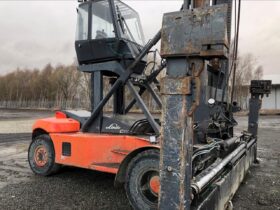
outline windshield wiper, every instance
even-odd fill
[[[118,21],[119,21],[121,29],[122,29],[124,35],[125,34],[129,36],[127,37],[129,37],[132,39],[130,40],[138,44],[135,39],[129,28],[125,19],[122,15],[118,6],[116,6],[117,10]],[[128,31],[128,35],[127,33]]]
[[[123,18],[120,11],[119,7],[116,5],[117,13],[118,21],[120,25],[121,29],[124,34],[126,33],[125,30],[123,22]]]

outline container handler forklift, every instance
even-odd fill
[[[231,72],[235,73],[236,62],[230,61],[229,56],[232,15],[232,0],[185,0],[180,11],[164,14],[162,29],[144,46],[144,37],[139,17],[136,11],[119,0],[81,0],[77,10],[78,14],[77,32],[75,46],[80,71],[91,74],[92,93],[91,102],[91,111],[58,111],[53,118],[41,119],[36,121],[33,127],[32,141],[28,153],[29,165],[35,174],[48,176],[58,171],[62,165],[73,166],[115,174],[115,186],[125,186],[129,203],[135,209],[226,209],[252,162],[256,161],[258,119],[262,96],[270,93],[271,81],[252,81],[248,130],[240,135],[234,134],[234,127],[237,123],[233,117],[233,113],[240,110],[236,103],[228,99],[227,89]],[[147,73],[147,55],[161,38],[161,63],[149,73]],[[161,120],[152,115],[141,96],[146,92],[150,93],[155,102],[162,111]],[[112,97],[113,103],[112,113],[103,112],[104,107]],[[110,90],[104,94],[103,87],[105,77],[110,79]],[[130,114],[131,108],[136,105],[142,110],[143,115]],[[234,58],[237,59],[238,35],[234,42]],[[166,68],[166,75],[160,83],[157,79],[158,75]],[[132,100],[126,101],[127,90],[132,95]],[[238,24],[240,19],[235,14]]]

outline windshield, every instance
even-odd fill
[[[99,39],[114,38],[115,36],[114,27],[111,14],[110,7],[108,1],[99,1],[97,2],[81,4],[77,9],[78,15],[77,25],[76,40],[87,40],[88,38],[95,39]],[[89,38],[88,29],[89,21],[88,15],[90,11],[90,6],[91,8],[92,18],[91,29],[91,33]]]
[[[90,5],[86,4],[82,4],[84,5],[80,5],[78,9],[77,7],[78,16],[77,23],[76,40],[87,40],[88,38],[88,6]]]
[[[119,22],[122,34],[122,37],[129,40],[134,42],[140,45],[144,45],[146,43],[145,42],[141,25],[140,21],[139,16],[134,10],[127,5],[118,0],[115,0],[115,3],[117,15],[119,20],[117,21]]]
[[[112,20],[112,16],[110,10],[109,2],[107,1],[97,1],[99,2],[94,2],[92,5],[92,36],[91,34],[92,39],[98,39],[113,38],[115,37],[113,21]]]

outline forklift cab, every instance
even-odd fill
[[[85,65],[100,64],[110,61],[118,61],[123,67],[125,69],[131,64],[142,49],[145,42],[141,25],[138,13],[130,7],[119,0],[93,0],[91,1],[86,1],[80,4],[77,9],[78,17],[75,47],[79,65],[81,66]],[[146,64],[146,59],[144,58],[132,71],[137,74],[142,74]],[[88,68],[84,68],[88,72],[92,72]]]

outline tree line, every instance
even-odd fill
[[[74,64],[70,65],[59,65],[55,67],[48,63],[43,69],[19,69],[19,68],[12,72],[0,77],[0,106],[7,108],[73,108],[80,107],[89,108],[89,98],[90,94],[89,89],[89,79],[88,75],[79,72]]]
[[[77,66],[75,64],[69,65],[62,65],[52,66],[51,64],[47,64],[44,68],[40,69],[18,69],[0,77],[0,108],[31,108],[38,109],[36,108],[55,109],[82,109],[91,110],[91,105],[90,101],[91,95],[91,79],[90,74],[81,72],[77,70]],[[157,107],[151,96],[146,93],[142,95],[149,109],[156,111]],[[103,86],[104,86],[104,95],[109,91],[110,87],[109,78],[105,78]],[[113,103],[112,98],[105,107],[105,111],[112,110]],[[126,97],[128,102],[132,99],[132,95],[126,90]],[[135,107],[134,111],[138,111],[139,107]]]
[[[12,72],[2,76],[0,76],[0,107],[5,108],[36,108],[59,109],[76,109],[80,108],[90,110],[91,84],[90,74],[79,72],[75,64],[67,65],[60,65],[54,66],[48,63],[43,69],[21,69],[19,68]],[[246,109],[249,95],[249,88],[250,80],[255,79],[262,79],[263,75],[263,67],[256,65],[256,60],[252,54],[248,54],[238,58],[237,62],[236,81],[234,100],[240,104],[242,108]],[[149,109],[156,112],[158,108],[150,95],[146,93],[143,97]],[[108,78],[104,83],[104,94],[109,91],[110,86]],[[111,99],[105,109],[109,110],[112,109],[112,101]],[[131,99],[132,97],[127,90],[126,98]]]

